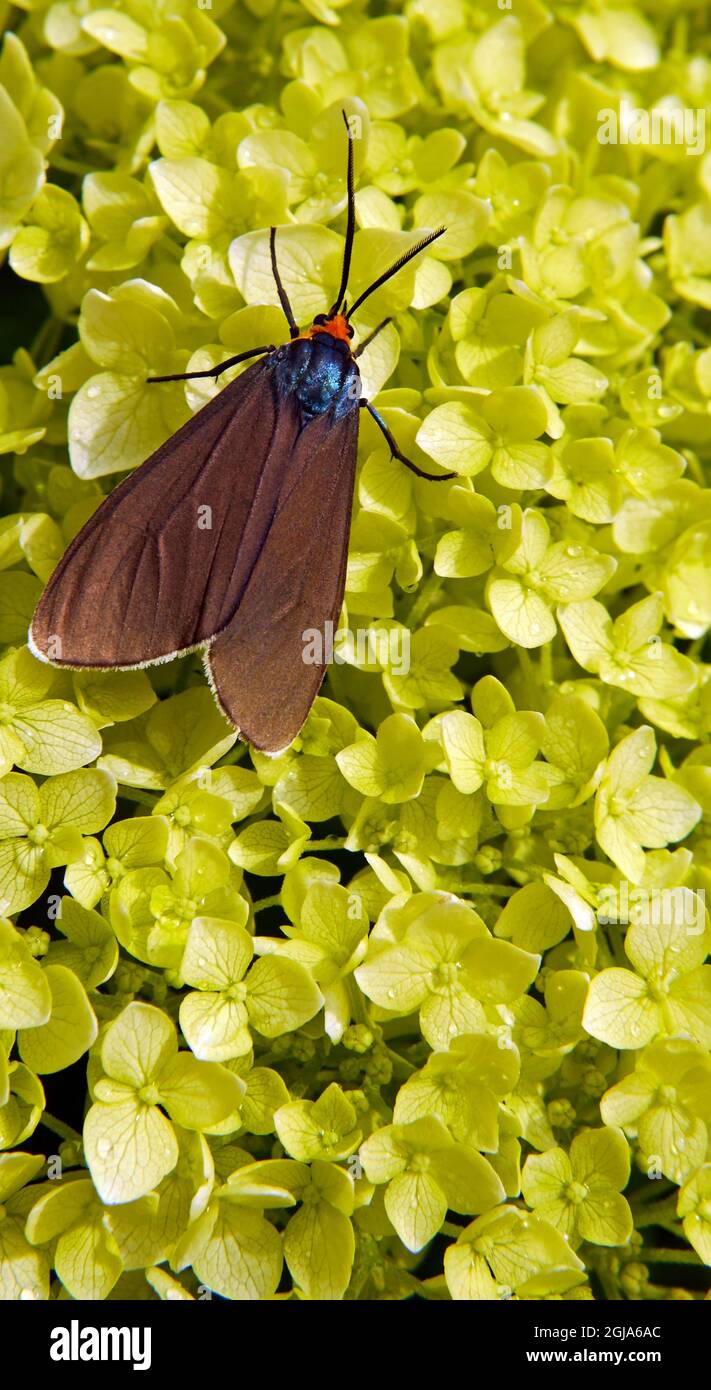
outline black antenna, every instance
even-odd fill
[[[351,307],[346,316],[349,321],[353,314],[368,297],[402,269],[406,264],[429,245],[444,234],[447,229],[443,227],[429,234],[404,254],[385,272],[377,279],[362,293]]]
[[[299,328],[295,321],[286,290],[281,280],[276,259],[276,228],[272,226],[270,230],[270,246],[271,266],[280,302],[288,323],[292,340],[299,336]]]
[[[346,235],[341,280],[337,296],[328,314],[329,319],[337,314],[346,291],[350,272],[350,266],[355,227],[354,176],[353,141],[346,113],[343,109],[342,114],[347,133],[348,143],[347,184],[348,210]]]

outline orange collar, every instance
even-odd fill
[[[307,337],[312,337],[320,333],[327,333],[337,339],[349,343],[350,339],[348,331],[348,322],[344,315],[338,314],[324,324],[312,324],[304,336]]]

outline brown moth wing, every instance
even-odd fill
[[[325,644],[325,622],[337,623],[343,600],[357,449],[359,412],[357,407],[334,423],[330,411],[307,424],[292,454],[276,513],[246,588],[231,622],[208,648],[207,671],[220,705],[244,738],[263,751],[280,751],[297,736],[323,681],[329,652],[322,646],[326,660],[314,665],[304,661],[308,629],[318,629]]]
[[[229,623],[270,525],[283,479],[284,459],[290,456],[301,427],[298,404],[278,394],[267,357],[248,368],[204,407],[108,496],[70,545],[47,583],[31,625],[30,644],[36,654],[62,666],[98,668],[146,665],[203,644]]]

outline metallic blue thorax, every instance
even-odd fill
[[[310,419],[333,408],[334,419],[339,419],[358,406],[361,392],[360,373],[347,344],[324,332],[315,334],[312,338],[297,339],[276,351],[272,357],[279,390],[297,395],[304,416]]]

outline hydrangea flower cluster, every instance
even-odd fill
[[[0,1298],[319,1299],[687,1299],[704,1296],[711,1257],[711,933],[704,895],[711,887],[711,668],[703,659],[711,615],[711,338],[711,156],[702,139],[711,106],[711,57],[697,0],[446,0],[369,7],[367,0],[22,0],[0,54],[0,241],[20,308],[19,350],[0,373],[3,520],[0,536]],[[276,759],[247,749],[217,709],[194,657],[142,672],[74,673],[39,664],[25,646],[32,609],[61,552],[123,472],[139,464],[218,388],[202,381],[148,387],[147,376],[201,369],[286,333],[268,261],[268,225],[278,223],[280,272],[300,322],[328,309],[339,278],[346,190],[342,109],[356,125],[357,222],[351,288],[356,293],[427,230],[444,223],[447,234],[363,306],[356,343],[387,313],[393,320],[361,358],[365,387],[404,450],[423,468],[457,475],[436,487],[393,463],[373,423],[363,421],[340,654],[298,740]],[[30,344],[22,305],[44,320]]]

